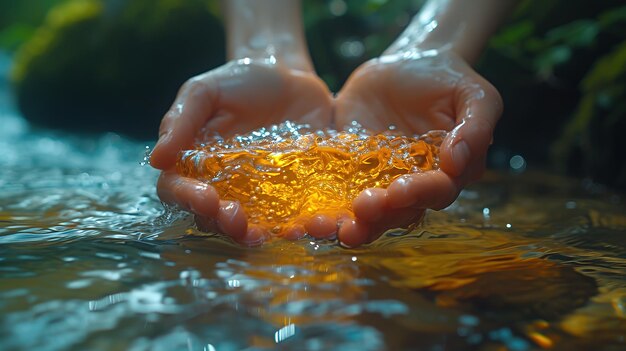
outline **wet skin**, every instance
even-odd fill
[[[477,54],[466,49],[466,42],[457,48],[458,30],[436,30],[436,23],[451,20],[463,12],[463,1],[432,0],[415,20],[383,56],[365,63],[355,71],[335,99],[313,70],[303,39],[302,25],[299,21],[299,2],[281,0],[247,1],[224,2],[227,18],[229,55],[233,60],[221,67],[191,79],[182,87],[174,103],[163,119],[158,142],[151,156],[151,165],[163,171],[157,185],[158,194],[164,202],[177,205],[195,214],[198,228],[223,232],[243,245],[258,245],[271,235],[266,229],[249,225],[246,214],[238,203],[221,199],[213,187],[197,180],[179,176],[174,169],[178,151],[192,148],[198,137],[210,132],[227,136],[290,120],[320,128],[333,126],[340,129],[354,120],[371,130],[382,131],[392,125],[409,135],[436,129],[452,131],[442,145],[440,170],[404,176],[396,180],[386,189],[366,189],[353,202],[353,214],[317,214],[303,224],[286,229],[280,236],[296,240],[307,233],[317,238],[337,237],[344,246],[354,247],[373,241],[388,229],[405,227],[420,220],[426,208],[441,209],[453,202],[464,185],[482,176],[485,156],[495,125],[502,111],[502,102],[497,90],[466,63]],[[283,21],[272,20],[265,2],[280,3]],[[263,22],[264,29],[260,44],[254,21]],[[243,18],[247,18],[247,26],[234,26]]]
[[[198,135],[208,131],[226,135],[241,133],[289,120],[309,124],[315,128],[323,128],[331,123],[332,97],[322,81],[312,73],[292,69],[260,60],[255,61],[243,59],[231,62],[215,70],[191,79],[182,87],[176,100],[162,121],[159,140],[151,156],[151,165],[163,171],[157,185],[158,196],[166,203],[175,204],[195,214],[199,228],[206,230],[217,230],[228,235],[238,242],[248,245],[260,244],[269,234],[263,229],[248,225],[246,215],[239,203],[220,199],[216,190],[211,186],[196,179],[181,177],[176,172],[175,167],[178,151],[192,148]]]
[[[466,184],[480,178],[484,170],[485,157],[495,125],[502,111],[502,101],[496,89],[453,52],[433,50],[421,52],[413,50],[407,52],[383,56],[368,62],[357,69],[349,79],[335,101],[335,122],[339,128],[355,120],[368,129],[382,131],[393,125],[400,131],[408,135],[417,134],[436,129],[442,129],[451,131],[440,149],[440,170],[403,176],[393,182],[385,189],[370,189],[365,191],[354,200],[353,209],[356,218],[348,225],[343,225],[339,232],[340,240],[350,246],[357,246],[375,240],[387,229],[405,227],[419,219],[425,209],[442,209],[452,203]]]

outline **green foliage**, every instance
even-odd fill
[[[1,31],[0,32],[0,48],[8,51],[12,51],[17,49],[21,43],[25,41],[32,36],[35,31],[35,27],[24,24],[15,24]]]
[[[65,0],[0,0],[0,50],[14,51],[24,42],[30,38],[44,19],[47,13],[52,7]]]
[[[599,58],[594,64],[581,83],[582,97],[574,114],[564,130],[560,138],[553,146],[553,154],[556,159],[577,162],[571,159],[573,154],[582,154],[584,161],[585,173],[592,175],[603,181],[614,182],[620,186],[624,186],[624,180],[626,176],[626,165],[623,156],[622,134],[626,129],[626,40],[616,46],[614,50]]]
[[[592,177],[599,181],[626,188],[626,166],[621,153],[620,134],[626,125],[626,7],[619,1],[590,2],[579,0],[551,0],[545,1],[524,1],[517,10],[512,21],[491,40],[489,52],[481,68],[503,93],[507,110],[502,121],[508,138],[506,142],[540,162],[548,162],[563,171]],[[551,149],[550,160],[545,158],[545,148]],[[508,66],[508,69],[497,68],[492,65]]]

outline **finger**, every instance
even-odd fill
[[[258,246],[262,244],[270,238],[271,236],[270,232],[266,229],[260,226],[254,225],[250,225],[252,226],[248,226],[247,230],[244,236],[238,240],[239,243],[246,246]]]
[[[151,165],[159,169],[165,169],[173,167],[176,161],[176,156],[180,150],[192,148],[197,133],[213,115],[218,95],[218,87],[214,78],[208,74],[195,78],[184,84],[176,100],[170,109],[165,115],[161,123],[159,139],[151,155],[150,160]]]
[[[366,243],[369,237],[370,233],[370,228],[368,224],[352,219],[343,222],[338,232],[338,238],[340,245],[349,248],[354,248],[362,245]]]
[[[387,190],[380,188],[369,188],[360,193],[353,201],[352,204],[353,210],[355,217],[362,221],[369,222],[376,222],[381,218],[387,205]]]
[[[324,214],[318,214],[313,216],[306,221],[304,226],[307,233],[315,238],[320,239],[330,238],[336,235],[337,231],[337,219],[331,216]]]
[[[241,226],[242,224],[242,220],[248,220],[244,218],[227,219],[228,215],[226,208],[220,215],[215,215],[216,218],[206,217],[196,215],[195,218],[196,225],[198,229],[204,232],[224,233],[240,244],[247,246],[257,246],[262,244],[272,236],[267,229],[261,226],[253,225],[247,226],[245,233]],[[241,213],[235,213],[233,217],[239,217]],[[222,205],[227,206],[227,202],[223,202]]]
[[[457,177],[464,173],[472,160],[480,159],[485,155],[492,140],[493,131],[502,111],[502,100],[496,89],[482,78],[478,78],[478,84],[469,84],[458,94],[456,106],[458,118],[457,125],[444,141],[440,150],[441,169],[452,176]]]
[[[382,218],[375,222],[366,222],[357,218],[344,221],[338,231],[338,238],[341,245],[351,248],[357,247],[374,241],[387,231],[391,229],[402,228],[407,228],[412,224],[417,223],[422,219],[425,212],[423,209],[418,209],[411,207],[407,208],[397,209],[387,208]]]
[[[306,230],[304,226],[300,224],[295,224],[285,228],[281,231],[280,236],[286,239],[291,240],[298,240],[302,238],[306,235]]]
[[[157,192],[160,199],[165,203],[177,205],[185,210],[204,217],[213,217],[217,214],[219,205],[219,196],[216,190],[212,186],[197,180],[180,176],[176,173],[171,171],[161,172],[157,185]]]
[[[418,173],[402,176],[392,182],[387,188],[387,202],[390,208],[401,208],[412,207],[425,209],[428,208],[437,210],[445,208],[455,200],[460,192],[464,177],[457,178],[453,178],[444,172],[440,171],[427,171],[429,172]]]
[[[382,218],[378,221],[371,224],[370,227],[368,239],[368,243],[373,242],[386,232],[392,229],[402,229],[410,227],[412,225],[421,221],[425,213],[424,209],[412,207],[408,207],[400,209],[387,208]]]
[[[219,208],[216,217],[218,227],[221,232],[229,236],[238,242],[243,242],[245,241],[248,230],[247,216],[241,205],[238,202],[225,200],[221,200],[219,203]]]
[[[210,233],[219,233],[220,231],[217,225],[216,219],[215,218],[199,216],[200,215],[195,215],[194,218],[196,225],[197,229],[203,232]]]

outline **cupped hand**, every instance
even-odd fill
[[[178,175],[175,168],[179,151],[193,148],[202,136],[214,132],[224,136],[242,133],[288,120],[309,124],[314,128],[323,128],[329,126],[332,116],[332,104],[331,95],[326,86],[313,72],[293,69],[266,59],[246,59],[230,62],[220,67],[191,79],[182,86],[172,106],[161,122],[159,139],[151,155],[150,162],[153,167],[162,170],[157,186],[158,196],[166,203],[176,205],[196,215],[196,222],[201,229],[221,231],[241,244],[252,245],[262,243],[268,234],[264,229],[248,225],[247,216],[239,203],[222,199],[213,187],[203,182]]]
[[[395,180],[385,189],[378,188],[364,190],[353,202],[354,218],[343,222],[338,234],[340,242],[352,247],[373,241],[388,229],[405,227],[422,217],[425,209],[442,209],[452,203],[466,184],[479,178],[483,174],[486,153],[492,139],[493,130],[502,112],[502,101],[496,89],[453,52],[448,50],[411,50],[406,52],[387,54],[367,62],[354,72],[338,95],[335,104],[335,121],[338,129],[356,120],[365,128],[376,131],[383,131],[394,125],[399,132],[409,135],[419,134],[432,130],[441,129],[450,131],[440,149],[440,169],[417,174],[405,175]]]

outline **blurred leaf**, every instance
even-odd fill
[[[550,31],[545,35],[548,42],[553,44],[560,43],[573,47],[582,47],[591,45],[595,39],[601,28],[595,20],[579,20],[556,28]]]
[[[575,144],[579,144],[581,142],[580,138],[584,130],[588,129],[589,124],[593,116],[595,100],[595,96],[585,96],[580,102],[574,116],[565,127],[561,135],[552,145],[552,157],[558,167],[564,172],[570,154],[573,150]]]
[[[29,25],[25,24],[15,24],[5,29],[0,32],[0,49],[10,51],[14,51],[34,33],[35,28]]]
[[[585,168],[585,172],[606,181],[622,186],[626,185],[624,170],[626,165],[615,164],[615,159],[620,157],[623,148],[621,135],[623,126],[626,122],[626,40],[616,45],[612,51],[596,60],[594,64],[580,84],[584,94],[573,116],[566,125],[562,134],[553,144],[553,159],[563,168],[569,160],[571,164],[573,154],[579,153],[583,158],[576,161]]]
[[[534,62],[538,75],[545,77],[551,75],[557,65],[565,63],[569,61],[572,56],[572,52],[571,48],[565,45],[560,45],[552,47],[538,55]]]
[[[531,18],[536,22],[540,22],[544,21],[552,15],[554,8],[559,6],[560,0],[545,0],[541,1],[529,0],[523,0],[517,7],[513,15],[513,18],[518,19],[522,18],[526,19]]]
[[[525,20],[514,24],[506,28],[493,38],[490,43],[492,47],[497,48],[503,48],[513,46],[521,41],[529,38],[533,34],[534,30],[534,26],[533,22],[529,20]]]
[[[18,1],[10,0],[0,0],[0,49],[4,50],[13,51],[17,50],[21,44],[28,40],[35,30],[43,21],[50,9],[59,4],[68,0],[22,0]]]
[[[614,25],[618,23],[626,23],[626,6],[621,6],[623,7],[614,8],[607,11],[599,16],[599,23],[604,27],[608,27]]]
[[[583,80],[582,85],[582,89],[587,92],[606,88],[609,84],[614,83],[621,77],[626,76],[626,40],[619,45],[613,51],[597,60],[593,67]]]

